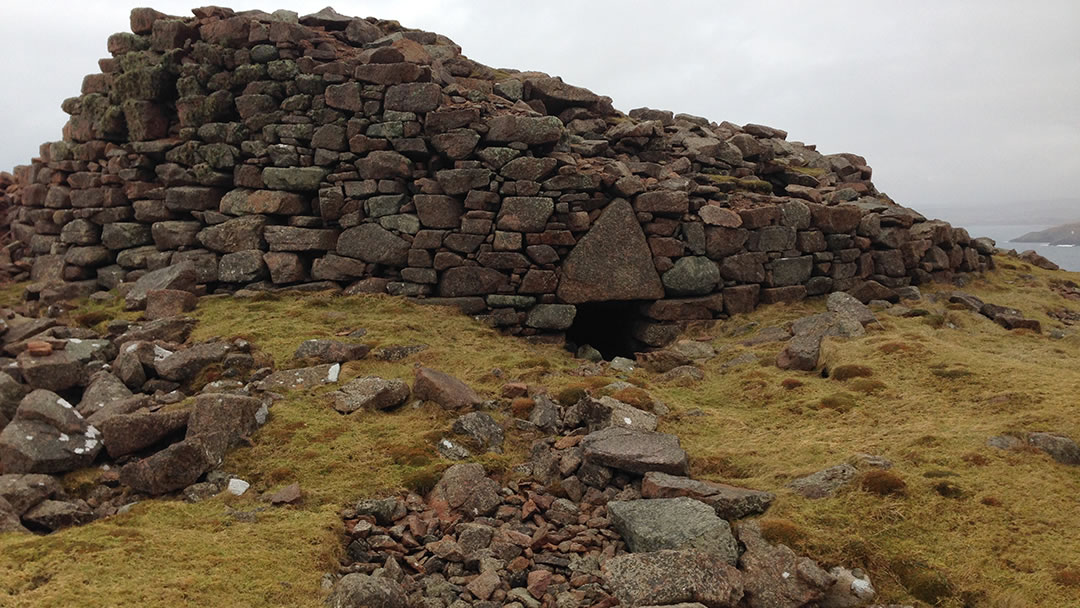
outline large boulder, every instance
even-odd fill
[[[326,601],[328,608],[409,608],[408,598],[400,584],[392,579],[384,577],[377,577],[359,573],[353,573],[345,576],[335,585]]]
[[[23,514],[23,521],[35,529],[53,531],[68,527],[82,525],[88,523],[94,519],[94,513],[86,503],[80,500],[72,501],[44,500]]]
[[[870,308],[848,293],[842,292],[833,292],[826,297],[826,306],[828,311],[844,315],[845,314],[857,320],[864,326],[874,322],[877,320]]]
[[[649,552],[663,550],[697,549],[718,554],[729,564],[734,566],[738,556],[738,547],[728,522],[716,515],[712,507],[694,499],[687,497],[610,501],[607,506],[613,527],[620,533],[631,552]]]
[[[35,356],[28,350],[19,354],[16,360],[23,378],[28,385],[34,388],[55,391],[63,391],[86,383],[85,365],[66,350],[57,350],[45,356]]]
[[[716,554],[697,550],[664,550],[651,553],[635,553],[619,555],[604,563],[602,574],[621,606],[635,608],[657,605],[669,605],[684,602],[696,602],[708,608],[735,608],[743,596],[742,574],[727,563],[723,557]]]
[[[630,202],[617,198],[607,206],[588,232],[583,236],[563,262],[560,269],[561,276],[557,294],[560,299],[571,304],[598,301],[629,300],[656,300],[664,297],[664,287],[654,265],[651,251]]]
[[[443,516],[453,511],[460,512],[471,517],[481,517],[489,515],[495,511],[501,503],[499,484],[486,476],[482,465],[475,463],[455,464],[447,469],[428,497],[428,505]]]
[[[686,475],[688,471],[688,460],[686,452],[682,449],[676,436],[624,427],[613,426],[590,433],[582,440],[583,458],[588,463],[617,469],[636,474],[643,474],[653,470],[676,475]]]
[[[103,442],[110,457],[117,458],[134,453],[157,444],[170,435],[178,432],[185,428],[188,418],[188,411],[178,411],[162,412],[138,412],[113,416],[104,421],[101,428]]]
[[[704,481],[693,480],[686,477],[675,476],[659,472],[648,472],[643,478],[641,491],[644,498],[673,498],[681,496],[688,496],[711,506],[719,517],[730,521],[765,512],[776,497],[771,493]]]
[[[772,545],[763,538],[757,522],[747,522],[738,526],[736,533],[745,550],[739,558],[738,565],[743,574],[745,589],[744,602],[748,608],[800,608],[821,600],[825,594],[835,583],[836,579],[809,558],[797,556],[791,549],[783,545]]]
[[[152,290],[169,289],[188,291],[194,291],[197,280],[196,268],[193,262],[184,262],[149,272],[139,278],[125,296],[125,310],[140,310],[145,308],[147,292]]]
[[[178,382],[186,382],[195,378],[202,370],[211,365],[222,361],[230,350],[229,344],[218,342],[212,342],[192,346],[155,359],[154,364],[155,370],[159,376],[165,379]]]
[[[69,402],[50,391],[39,389],[27,395],[22,401],[12,421],[0,433],[0,469],[4,473],[61,473],[89,466],[94,460],[102,447],[99,430],[88,424]]]
[[[417,369],[412,392],[417,399],[434,402],[447,409],[460,409],[477,405],[481,402],[480,397],[467,385],[461,381],[445,373],[433,369],[421,367]]]
[[[200,436],[178,442],[147,458],[125,465],[120,471],[120,482],[136,491],[152,495],[158,495],[182,489],[195,483],[204,474],[220,464],[221,458],[214,450],[211,442],[204,441]]]
[[[1080,465],[1080,446],[1068,436],[1062,434],[1046,432],[1034,432],[1027,435],[1027,441],[1029,445],[1047,453],[1057,462],[1069,465]]]
[[[19,516],[46,499],[62,497],[64,493],[63,488],[57,478],[50,475],[40,474],[5,474],[0,476],[0,499],[5,500],[13,512]]]
[[[608,396],[597,399],[586,397],[573,406],[568,415],[574,422],[586,425],[591,432],[614,426],[646,431],[655,431],[657,424],[657,417],[651,413],[632,406]]]
[[[497,449],[504,443],[504,430],[489,414],[482,412],[471,412],[457,418],[451,426],[454,433],[468,438],[474,447],[482,450]]]
[[[344,385],[339,389],[330,395],[334,409],[344,414],[348,414],[362,409],[369,410],[385,410],[397,407],[405,403],[410,395],[410,390],[407,384],[400,380],[389,380],[372,376],[356,378]]]
[[[225,450],[250,436],[259,426],[259,412],[263,405],[261,401],[250,396],[224,393],[203,393],[195,396],[187,421],[186,439],[202,437],[216,454],[223,455]]]

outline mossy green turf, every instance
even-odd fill
[[[1080,438],[1078,411],[1080,336],[1058,340],[1024,331],[1009,332],[977,314],[923,303],[942,312],[941,324],[879,314],[880,323],[859,339],[826,342],[824,360],[830,370],[854,364],[867,368],[844,380],[776,369],[772,364],[781,344],[741,347],[747,328],[778,325],[823,309],[821,301],[769,307],[709,327],[695,326],[686,336],[709,341],[721,354],[704,365],[705,381],[689,385],[660,383],[659,376],[638,369],[628,379],[672,408],[661,429],[680,435],[696,477],[774,491],[779,497],[762,520],[766,531],[828,565],[860,566],[869,571],[883,602],[1012,608],[1080,605],[1080,587],[1072,586],[1080,560],[1079,468],[1062,465],[1035,451],[998,451],[984,445],[990,435],[1029,430],[1055,430]],[[455,416],[429,404],[386,413],[337,414],[327,405],[324,388],[291,394],[273,406],[270,422],[227,458],[224,469],[253,483],[245,497],[222,496],[197,504],[160,500],[138,503],[131,512],[45,537],[0,535],[0,606],[319,606],[322,576],[335,568],[342,553],[340,508],[356,499],[430,487],[445,465],[432,448]],[[202,299],[194,315],[201,321],[192,339],[246,337],[281,368],[301,341],[366,328],[362,341],[376,347],[427,344],[429,349],[394,363],[369,358],[345,365],[342,380],[369,374],[411,381],[414,365],[427,365],[451,373],[493,398],[507,380],[546,387],[552,395],[596,391],[617,376],[581,377],[580,364],[560,348],[502,336],[451,309],[424,306],[385,296],[337,297],[313,294]],[[1021,309],[1049,329],[1061,326],[1046,313],[1080,305],[1051,291],[1050,282],[1078,275],[1040,271],[999,256],[1000,270],[978,278],[966,290],[988,301]],[[890,459],[906,492],[883,496],[854,485],[830,499],[806,500],[783,488],[790,479],[845,461],[860,452]],[[506,453],[480,459],[492,472],[505,472],[523,459],[531,438],[511,431]],[[306,499],[299,507],[269,508],[255,497],[295,481],[301,483]],[[90,486],[97,469],[69,474],[64,481],[74,491]],[[760,360],[725,370],[721,365],[748,350]],[[255,512],[256,523],[238,521],[229,511]],[[116,313],[116,306],[98,305],[95,312]],[[510,402],[493,415],[505,421]]]

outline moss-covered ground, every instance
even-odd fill
[[[1006,608],[1080,605],[1080,469],[1065,466],[1036,451],[997,451],[984,445],[988,436],[1024,430],[1055,430],[1080,439],[1080,335],[1051,340],[1048,329],[1064,327],[1046,313],[1080,306],[1052,291],[1051,282],[1080,276],[1031,268],[1001,257],[999,270],[976,279],[965,290],[997,304],[1013,306],[1044,323],[1044,334],[1005,330],[977,314],[923,302],[935,315],[905,318],[882,315],[864,338],[826,343],[827,375],[780,371],[772,364],[781,344],[740,345],[755,332],[824,309],[821,301],[770,307],[686,334],[711,343],[721,354],[704,365],[705,381],[695,384],[662,383],[657,375],[638,369],[629,379],[672,409],[661,429],[680,435],[697,477],[777,492],[778,499],[761,521],[767,534],[829,565],[859,566],[868,570],[885,603]],[[0,606],[320,606],[322,574],[333,570],[341,554],[339,509],[357,498],[430,487],[444,466],[432,447],[455,416],[431,406],[407,406],[395,412],[339,415],[326,405],[325,388],[291,395],[274,405],[270,422],[227,458],[224,469],[253,483],[244,497],[220,497],[196,504],[162,500],[139,503],[128,513],[44,537],[0,536]],[[521,381],[569,396],[602,386],[616,377],[582,378],[578,362],[560,348],[504,337],[455,311],[378,296],[335,297],[315,294],[267,296],[251,299],[203,298],[195,314],[201,321],[192,340],[243,336],[283,368],[301,340],[368,330],[360,341],[379,347],[424,344],[429,348],[395,363],[370,357],[344,366],[343,379],[369,374],[411,380],[414,365],[426,365],[450,372],[494,399],[506,381]],[[790,479],[846,461],[860,452],[892,460],[894,477],[872,476],[828,499],[807,500],[783,488]],[[506,453],[480,459],[493,472],[504,471],[522,459],[530,438],[511,432]],[[306,497],[297,507],[267,508],[256,496],[294,482],[300,482]],[[89,324],[117,310],[100,305],[74,311]],[[74,491],[98,474],[93,470],[70,474],[65,481]],[[505,402],[495,414],[501,421],[529,404]],[[749,351],[759,362],[725,368],[723,364]],[[645,400],[632,388],[620,398]]]

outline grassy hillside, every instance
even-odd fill
[[[771,307],[687,334],[710,342],[720,354],[705,365],[705,381],[690,385],[660,382],[657,375],[638,369],[630,379],[672,409],[661,430],[678,434],[690,454],[695,477],[778,492],[778,500],[762,520],[766,533],[823,562],[867,568],[884,601],[950,606],[1080,606],[1080,495],[1080,468],[1059,465],[1040,452],[995,450],[985,446],[986,437],[1014,431],[1054,429],[1080,439],[1079,335],[1052,341],[1045,330],[1062,326],[1046,313],[1080,305],[1052,292],[1050,282],[1080,276],[1042,271],[999,257],[1000,270],[980,278],[966,290],[988,301],[1018,308],[1044,323],[1044,335],[1007,331],[979,315],[923,301],[931,316],[903,318],[880,314],[881,323],[860,339],[827,343],[826,358],[831,377],[778,370],[772,363],[781,344],[739,345],[757,331],[824,309],[822,301]],[[431,448],[454,416],[434,408],[407,406],[396,412],[340,416],[326,404],[323,389],[291,395],[273,407],[271,421],[226,460],[224,469],[253,483],[245,497],[220,497],[197,504],[158,500],[137,505],[128,513],[45,537],[0,536],[0,606],[320,606],[322,574],[333,569],[341,552],[339,508],[357,498],[428,487],[446,465]],[[363,341],[376,347],[427,344],[427,349],[395,363],[368,359],[346,365],[342,376],[373,375],[411,380],[413,365],[421,364],[452,373],[494,399],[503,383],[518,379],[557,393],[564,388],[601,386],[616,377],[583,377],[580,363],[559,348],[505,337],[454,311],[380,296],[348,297],[308,295],[249,299],[203,298],[195,315],[201,320],[194,341],[216,336],[245,336],[283,367],[300,341],[365,328]],[[854,486],[832,498],[808,501],[782,488],[791,479],[845,461],[860,452],[886,457],[905,486],[901,494],[885,496]],[[257,495],[293,482],[302,484],[306,500],[298,507],[266,508]],[[530,438],[511,432],[506,453],[481,459],[492,472],[505,471],[521,460]],[[94,470],[70,474],[65,481],[75,491],[98,473]],[[88,306],[73,313],[91,322],[115,310]],[[723,364],[750,351],[758,361],[727,368]],[[495,417],[508,418],[511,404],[503,402]]]

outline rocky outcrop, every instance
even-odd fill
[[[762,303],[792,301],[837,290],[866,295],[988,268],[993,247],[972,240],[965,231],[901,207],[875,188],[866,159],[853,154],[824,154],[765,125],[739,125],[646,108],[618,113],[609,99],[545,74],[492,69],[469,59],[446,37],[371,18],[285,19],[281,14],[208,7],[185,18],[139,9],[132,13],[132,32],[109,37],[109,56],[62,107],[70,116],[61,140],[45,144],[31,164],[15,170],[11,232],[15,239],[13,272],[34,282],[29,295],[48,301],[121,287],[132,310],[147,306],[147,290],[200,292],[303,284],[380,291],[454,304],[514,333],[560,332],[572,327],[578,308],[598,302],[646,301],[635,335],[644,343],[663,342],[682,321],[738,314]]]

